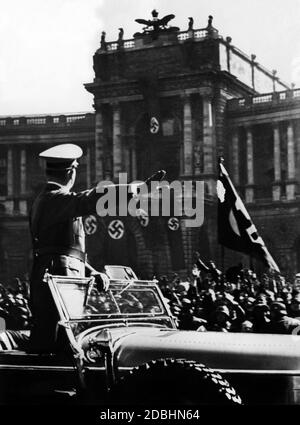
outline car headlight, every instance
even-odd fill
[[[102,355],[100,351],[92,347],[90,348],[88,348],[88,349],[85,354],[86,354],[86,356],[87,360],[93,363],[94,363],[98,360],[102,358]]]
[[[94,339],[92,338],[91,338],[88,343],[88,346],[85,351],[85,356],[88,361],[94,363],[99,360],[103,357],[103,355],[99,348],[97,346]]]

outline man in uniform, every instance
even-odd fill
[[[34,201],[30,216],[30,228],[31,232],[34,258],[30,282],[31,306],[34,319],[30,342],[31,349],[41,351],[48,351],[55,347],[58,315],[47,284],[43,280],[46,271],[52,274],[59,275],[84,277],[87,267],[89,275],[94,275],[97,282],[105,291],[109,283],[108,277],[103,273],[99,273],[86,263],[85,250],[85,236],[82,221],[82,216],[96,212],[96,204],[100,195],[96,192],[96,188],[77,193],[71,191],[76,179],[77,159],[82,156],[82,151],[79,146],[71,144],[64,144],[50,148],[38,155],[46,161],[46,168],[47,184]]]
[[[86,263],[85,248],[85,236],[82,221],[82,216],[96,213],[96,205],[101,194],[97,193],[96,188],[77,193],[71,191],[76,179],[77,159],[82,156],[82,151],[79,146],[72,144],[63,144],[51,148],[41,153],[40,157],[46,161],[46,168],[47,184],[34,201],[30,216],[30,227],[32,238],[34,260],[30,282],[31,306],[33,317],[33,327],[30,339],[30,350],[44,352],[53,351],[57,346],[57,327],[58,315],[47,284],[43,280],[46,271],[55,275],[75,276],[80,277],[85,276],[87,270],[89,275],[93,275],[99,287],[106,290],[109,284],[109,278],[103,273],[98,272]],[[149,178],[145,183],[150,184],[152,180],[161,179],[165,176],[165,171],[160,171]]]

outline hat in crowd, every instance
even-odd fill
[[[271,311],[275,312],[282,315],[287,315],[287,312],[285,304],[278,302],[273,302],[271,305]]]
[[[262,302],[257,302],[259,303],[254,304],[254,312],[259,311],[257,310],[261,310],[270,311],[270,309],[268,305],[266,303]]]
[[[256,304],[266,304],[267,306],[267,297],[263,294],[261,294],[256,298],[255,303]]]
[[[215,311],[216,315],[218,313],[222,313],[228,316],[229,318],[230,316],[230,312],[227,306],[223,305],[219,306],[218,306]]]
[[[255,298],[251,297],[248,297],[247,300],[247,302],[251,304],[255,303]]]
[[[242,324],[241,326],[242,330],[242,332],[247,332],[252,331],[253,327],[253,323],[251,321],[247,320],[245,320]]]
[[[192,304],[191,300],[188,298],[184,298],[181,300],[182,304],[182,305],[187,306],[191,306]]]
[[[61,144],[50,148],[40,153],[39,157],[44,159],[46,162],[46,166],[47,170],[67,170],[78,167],[78,163],[77,159],[81,157],[83,153],[82,149],[78,145],[72,144]]]
[[[178,286],[181,287],[183,287],[185,291],[188,291],[190,286],[190,283],[186,281],[182,282],[180,282]]]
[[[181,282],[177,285],[176,290],[176,292],[179,293],[184,293],[188,291],[190,284],[187,282]]]
[[[281,297],[276,297],[275,301],[277,302],[284,303],[284,299]]]

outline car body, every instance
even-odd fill
[[[65,349],[56,353],[31,353],[15,343],[7,350],[0,351],[0,403],[24,402],[38,400],[42,402],[70,402],[107,403],[130,402],[130,396],[145,402],[157,401],[158,392],[161,402],[167,392],[169,403],[181,393],[177,401],[193,404],[202,403],[221,404],[225,402],[257,404],[300,404],[300,335],[272,335],[245,333],[202,332],[178,330],[167,302],[155,281],[138,280],[133,271],[127,267],[107,266],[107,273],[110,278],[110,289],[105,293],[98,290],[93,279],[46,275],[44,284],[49,285],[60,317],[59,328],[63,330]],[[1,338],[15,338],[7,331]],[[187,387],[193,389],[193,394],[187,392]],[[159,393],[161,386],[165,392]]]

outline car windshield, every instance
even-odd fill
[[[133,316],[148,315],[153,316],[166,314],[165,308],[160,299],[157,289],[151,281],[111,281],[108,292],[99,291],[96,286],[87,280],[61,279],[56,279],[56,285],[63,308],[71,320],[85,319],[89,317],[96,318],[119,316]]]

